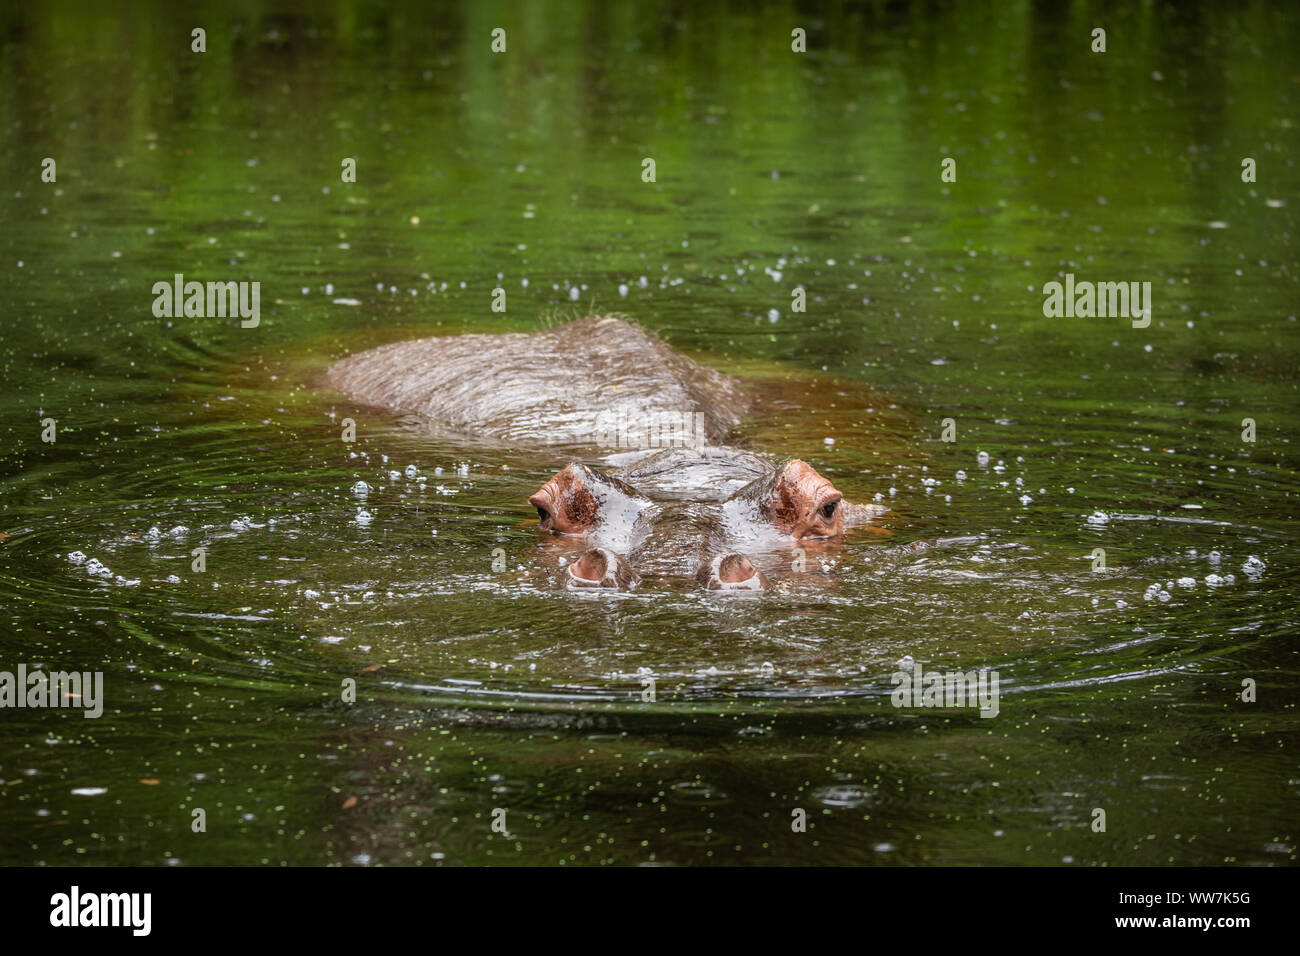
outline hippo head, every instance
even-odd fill
[[[658,578],[694,579],[708,591],[760,591],[769,586],[769,579],[742,548],[770,554],[800,546],[801,542],[838,537],[848,527],[863,522],[862,510],[845,502],[840,490],[808,464],[795,458],[776,465],[746,453],[732,452],[733,461],[714,450],[665,453],[652,460],[654,464],[630,468],[622,477],[609,476],[576,461],[565,466],[528,499],[537,510],[539,527],[586,549],[565,564],[563,579],[567,587],[636,588],[645,573]],[[698,473],[703,460],[710,480],[695,482],[683,477]],[[770,559],[770,567],[782,565],[782,558]],[[719,474],[718,461],[730,466]]]

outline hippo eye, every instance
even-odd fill
[[[820,513],[823,518],[828,521],[833,519],[838,502],[831,502],[820,508]]]

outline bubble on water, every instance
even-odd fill
[[[156,541],[160,539],[162,534],[159,528],[153,525],[144,535],[145,539],[151,541]]]
[[[902,670],[910,671],[914,668],[915,660],[911,654],[906,655],[897,662],[897,666]]]
[[[461,464],[457,466],[456,471],[457,475],[463,477],[467,477],[469,473],[469,468],[468,464]]]
[[[365,526],[371,523],[374,517],[367,510],[359,508],[354,519],[355,523],[361,526]]]
[[[235,519],[234,519],[229,523],[229,527],[233,530],[238,531],[248,530],[251,526],[251,522],[249,518],[245,517],[240,517]]]
[[[826,437],[823,439],[823,443],[828,446],[831,446],[835,444],[835,439],[832,437]]]
[[[1027,494],[1021,496],[1019,500],[1022,505],[1027,505],[1031,503],[1033,499]]]
[[[72,789],[71,792],[73,795],[84,796],[97,796],[105,794],[108,792],[107,788],[101,787],[82,787]]]
[[[182,525],[176,525],[168,533],[168,535],[174,538],[183,537],[189,533],[189,527]]]
[[[1110,517],[1103,512],[1097,511],[1087,517],[1087,523],[1093,525],[1102,525],[1106,524],[1110,521]]]
[[[1161,601],[1168,601],[1171,597],[1170,593],[1165,588],[1163,584],[1158,582],[1149,586],[1144,594],[1144,599],[1147,600],[1159,599]],[[1169,586],[1172,587],[1172,581]]]
[[[769,309],[768,316],[769,322],[774,323],[778,321],[780,317],[780,312],[776,309]]]
[[[113,577],[113,572],[97,559],[91,558],[85,563],[85,568],[88,573],[94,576],[106,578]]]
[[[1223,578],[1217,574],[1211,573],[1205,577],[1204,582],[1206,585],[1212,588],[1222,586],[1225,582],[1224,578]]]
[[[320,597],[320,592],[313,589],[305,589],[302,593],[303,597],[307,599],[313,600]]]
[[[618,287],[618,292],[621,297],[626,297],[629,291],[629,287],[625,283],[621,283]]]
[[[1222,559],[1221,553],[1216,550],[1212,550],[1207,556],[1208,561],[1213,565],[1217,565],[1221,563]]]
[[[393,470],[388,471],[388,477],[390,481],[395,482],[399,481],[402,477],[400,472]]]
[[[1257,577],[1263,574],[1266,568],[1266,564],[1257,556],[1252,555],[1242,564],[1242,569],[1249,577]]]
[[[965,480],[968,474],[963,470],[958,470],[955,475],[957,480]]]
[[[573,301],[577,301],[580,295],[580,291],[576,286],[569,289],[569,298]]]
[[[166,583],[173,584],[177,584],[181,583],[181,579],[177,575],[173,574],[168,576],[165,580]]]
[[[977,455],[977,462],[981,467],[985,467],[989,464],[990,458],[989,453],[980,450]]]
[[[407,478],[412,479],[418,475],[418,468],[413,464],[406,466],[404,472]]]
[[[1179,587],[1190,589],[1196,587],[1196,579],[1188,576],[1185,576],[1178,579],[1177,583]]]
[[[67,554],[67,559],[72,563],[78,565],[84,564],[87,559],[85,554],[79,551],[75,551]]]
[[[371,486],[364,481],[358,480],[351,488],[352,493],[358,497],[364,498],[371,492]]]

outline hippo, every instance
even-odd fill
[[[830,481],[802,460],[773,461],[740,449],[704,448],[661,450],[612,475],[577,461],[567,464],[528,499],[537,511],[540,530],[580,541],[585,549],[564,569],[563,580],[567,586],[635,589],[644,577],[694,579],[708,591],[762,591],[772,583],[762,569],[787,566],[794,548],[841,537],[847,529],[870,522],[872,507],[849,504]]]
[[[634,590],[648,580],[667,585],[688,581],[712,592],[760,592],[772,586],[773,575],[802,566],[803,549],[840,541],[848,529],[870,526],[883,507],[848,503],[833,483],[800,458],[777,460],[725,443],[758,401],[757,390],[738,379],[697,363],[619,316],[593,316],[534,333],[444,336],[394,343],[342,358],[327,370],[325,384],[357,402],[418,419],[433,428],[514,447],[567,446],[589,452],[625,444],[628,407],[637,423],[672,421],[676,429],[647,430],[655,437],[669,436],[672,447],[602,455],[600,468],[576,456],[528,498],[544,541],[557,551],[558,582],[567,588]]]

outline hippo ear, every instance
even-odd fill
[[[806,463],[797,459],[790,459],[778,467],[769,484],[758,497],[758,506],[761,514],[779,530],[796,538],[835,536],[844,530],[843,496],[831,482]]]

